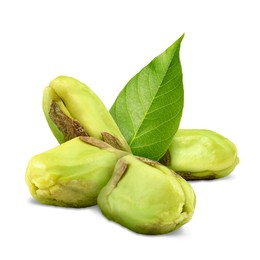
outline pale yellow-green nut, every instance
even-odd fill
[[[187,180],[207,180],[225,177],[231,173],[239,162],[236,145],[223,136],[210,130],[200,129],[179,129],[175,135],[171,144],[167,152],[160,162],[166,165]]]
[[[65,76],[59,76],[50,82],[49,86],[44,89],[42,104],[44,113],[51,130],[59,143],[63,143],[77,136],[90,136],[104,141],[119,149],[130,152],[129,146],[109,112],[103,103],[95,93],[86,85],[74,78]]]
[[[181,177],[165,166],[151,160],[130,155],[127,155],[119,160],[115,168],[113,175],[107,184],[101,191],[98,197],[98,205],[102,212],[107,218],[120,224],[135,232],[145,234],[162,234],[170,232],[180,227],[191,219],[193,215],[196,202],[196,197],[191,185]]]
[[[52,149],[32,157],[28,164],[25,176],[25,180],[34,199],[44,204],[68,207],[85,207],[95,205],[97,201],[97,197],[101,189],[109,180],[113,172],[115,165],[119,158],[127,154],[126,152],[114,148],[108,144],[102,141],[92,137],[87,137],[77,137],[58,146]]]

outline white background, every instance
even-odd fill
[[[243,1],[193,1],[140,1],[76,1],[27,1],[6,1],[0,0],[0,88],[1,134],[0,203],[1,210],[0,217],[0,259],[107,259],[237,259],[260,259],[259,238],[260,228],[259,199],[260,175],[259,170],[260,152],[259,129],[260,45],[260,10],[256,1],[247,0]],[[185,103],[181,128],[207,128],[218,132],[227,137],[237,145],[241,162],[230,176],[221,180],[192,182],[197,198],[197,206],[193,219],[179,230],[166,235],[156,236],[138,235],[104,218],[96,207],[81,209],[70,209],[39,205],[32,200],[24,180],[25,170],[29,159],[34,155],[58,145],[47,125],[41,109],[42,90],[54,78],[59,75],[74,76],[92,88],[109,108],[119,92],[132,76],[186,32],[181,48],[185,93]]]

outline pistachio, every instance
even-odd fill
[[[147,234],[161,234],[170,232],[180,227],[191,219],[194,212],[196,198],[193,190],[188,182],[168,168],[154,161],[148,159],[126,155],[120,159],[116,165],[113,175],[105,187],[101,191],[98,197],[98,205],[102,212],[107,218],[120,224],[138,233]]]
[[[77,136],[91,136],[110,143],[112,145],[116,145],[117,148],[130,152],[130,149],[126,141],[106,107],[95,93],[91,89],[81,82],[73,78],[65,76],[60,76],[50,82],[49,86],[44,89],[42,105],[43,105],[43,110],[48,123],[52,131],[59,143],[63,143]]]
[[[25,177],[26,182],[33,197],[38,201],[45,204],[69,207],[84,207],[96,204],[97,197],[101,189],[108,181],[112,175],[115,164],[119,158],[127,154],[126,152],[114,148],[108,144],[102,141],[92,137],[77,137],[52,149],[32,157],[28,164]]]
[[[239,162],[239,159],[237,155],[237,148],[230,140],[219,134],[210,130],[200,129],[179,129],[175,135],[171,144],[167,152],[160,161],[160,162],[173,170],[187,180],[209,180],[224,177],[230,174]]]

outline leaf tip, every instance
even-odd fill
[[[182,41],[185,35],[185,34],[184,32],[178,40],[180,43]]]

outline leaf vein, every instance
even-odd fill
[[[158,83],[158,88],[157,88],[156,93],[153,98],[152,96],[152,101],[149,106],[149,107],[145,112],[143,117],[139,124],[138,129],[137,128],[129,144],[130,146],[131,148],[131,146],[139,131],[139,130],[141,127],[146,118],[146,116],[148,112],[153,104],[156,96],[157,96],[157,94],[162,86],[161,87],[163,80],[164,80],[167,73],[172,62],[173,58],[174,57],[176,52],[174,50],[174,54],[173,52],[170,62],[167,66],[167,67],[164,72],[164,74],[161,80],[158,81],[161,81],[159,85]]]
[[[171,121],[171,120],[175,118],[182,112],[182,107],[177,113],[166,121],[164,121],[160,124],[159,124],[155,127],[147,131],[143,132],[135,138],[135,140],[140,139],[138,138],[142,137],[147,134],[152,132],[161,127],[164,125],[168,125],[166,124]]]

